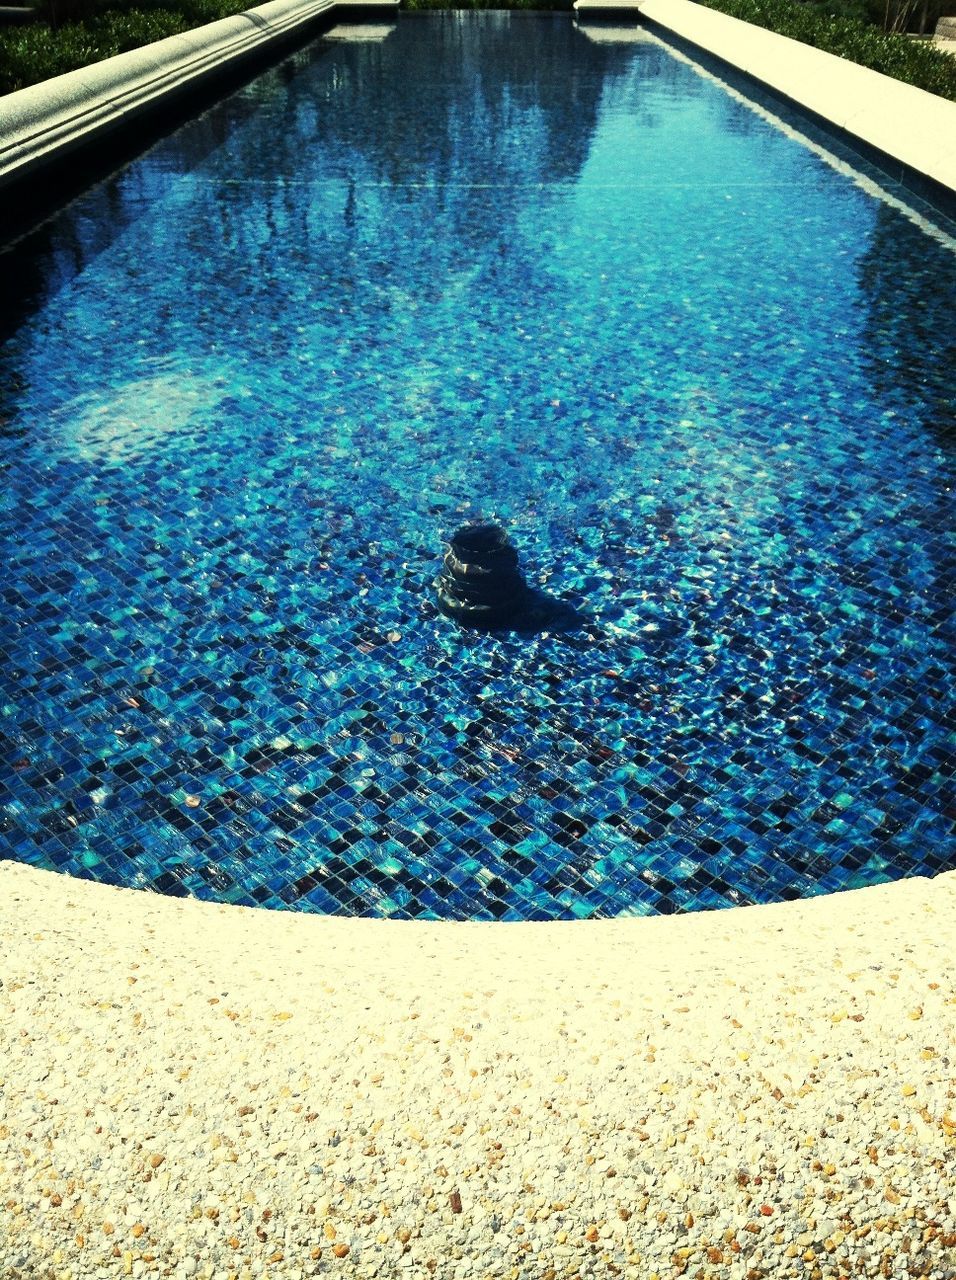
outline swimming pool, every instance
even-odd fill
[[[90,878],[229,902],[394,918],[551,919],[679,911],[805,896],[953,866],[952,813],[944,807],[953,656],[946,632],[953,577],[948,531],[956,258],[946,230],[777,127],[655,39],[596,41],[561,15],[444,13],[321,39],[180,129],[12,250],[18,283],[0,359],[3,401],[3,678],[0,855]],[[506,525],[530,583],[568,605],[554,630],[473,632],[438,614],[433,587],[444,543],[460,525],[483,517]]]

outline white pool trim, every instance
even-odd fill
[[[633,14],[713,55],[911,171],[956,194],[956,103],[791,39],[747,23],[688,0],[575,0],[574,12],[585,21],[588,16]]]
[[[332,1272],[373,1280],[432,1273],[440,1278],[700,1275],[720,1280],[873,1274],[906,1249],[931,1263],[920,1275],[956,1276],[956,1123],[951,1056],[956,1037],[956,872],[782,904],[664,917],[552,923],[452,923],[334,918],[170,899],[5,862],[0,870],[0,1266],[5,1279],[130,1277],[299,1280]]]

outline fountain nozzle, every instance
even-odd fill
[[[462,527],[454,535],[444,559],[443,570],[435,582],[440,611],[460,622],[476,626],[491,626],[503,623],[518,615],[527,603],[528,589],[518,565],[518,556],[503,527],[490,523],[479,523]]]

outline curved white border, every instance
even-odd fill
[[[435,1277],[676,1276],[675,1249],[693,1277],[718,1252],[726,1265],[706,1267],[714,1280],[756,1273],[774,1280],[810,1276],[790,1243],[805,1234],[820,1276],[878,1272],[884,1258],[912,1250],[941,1276],[956,1221],[951,1049],[955,1032],[956,873],[786,903],[645,919],[509,924],[346,919],[214,904],[110,887],[11,863],[0,865],[0,1160],[0,1273],[28,1280],[55,1263],[57,1277],[224,1276],[298,1280],[333,1273],[362,1280],[428,1275],[428,1259],[443,1259]],[[213,1223],[196,1206],[220,1211]]]

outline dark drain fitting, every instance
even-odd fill
[[[464,526],[456,532],[445,557],[443,571],[436,580],[438,603],[442,612],[460,622],[476,626],[501,624],[515,617],[527,603],[528,589],[518,566],[518,553],[500,526],[488,523]]]

